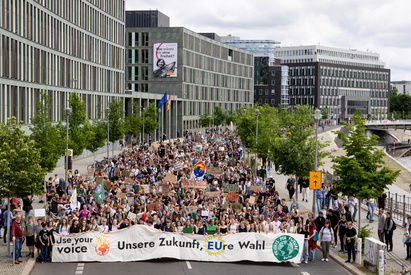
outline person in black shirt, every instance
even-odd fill
[[[386,205],[388,201],[387,195],[384,192],[381,197],[378,198],[377,203],[378,203],[377,207],[384,210]]]
[[[338,216],[334,213],[334,211],[329,209],[327,212],[327,219],[330,221],[331,225],[332,230],[333,228],[334,236],[334,242],[333,247],[335,248],[337,245],[338,234],[337,227],[339,220]]]
[[[346,262],[346,263],[350,263],[351,259],[351,255],[352,253],[353,262],[355,262],[355,258],[356,254],[355,249],[357,242],[357,232],[355,228],[353,228],[352,222],[347,222],[347,227],[344,238],[344,243],[347,247],[348,253],[348,259]]]
[[[345,214],[342,214],[341,218],[338,223],[338,233],[341,245],[341,250],[338,252],[345,252],[346,250],[346,248],[344,244],[344,238],[346,231],[347,227],[347,223]]]
[[[39,235],[40,247],[41,249],[40,260],[42,263],[48,261],[49,261],[48,256],[48,249],[50,241],[50,234],[48,230],[47,229],[47,224],[43,222],[42,225],[41,223],[43,229],[40,231]]]
[[[325,223],[325,218],[323,216],[323,212],[321,211],[320,210],[319,215],[315,220],[315,224],[317,228],[317,232],[319,232],[321,230]]]

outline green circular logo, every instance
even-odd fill
[[[287,261],[297,256],[299,251],[299,245],[297,241],[292,237],[287,235],[283,235],[285,236],[278,237],[274,242],[272,246],[272,250],[275,257],[280,261]]]

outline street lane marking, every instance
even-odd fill
[[[190,271],[192,268],[192,267],[189,261],[187,259],[186,261],[187,267]]]
[[[78,266],[77,268],[77,272],[78,271],[84,270],[84,266],[82,267]]]
[[[80,275],[83,274],[83,271],[76,271],[75,273],[76,275]]]
[[[303,275],[310,275],[310,273],[306,272],[302,272]]]
[[[82,275],[83,273],[85,264],[83,263],[78,263],[77,267],[76,268],[75,275]]]
[[[79,268],[80,267],[85,265],[85,263],[78,263]]]

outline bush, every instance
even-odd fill
[[[363,255],[364,251],[365,238],[371,237],[372,235],[372,230],[368,228],[369,224],[367,224],[367,225],[363,227],[360,229],[359,238],[363,239],[362,240],[362,253]]]

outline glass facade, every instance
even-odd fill
[[[78,92],[86,103],[87,117],[92,118],[97,117],[107,104],[108,98],[113,96],[120,97],[124,94],[124,65],[125,61],[124,50],[124,0],[91,0],[87,1],[77,0],[56,1],[52,0],[0,0],[0,78],[0,122],[6,122],[8,117],[15,116],[26,125],[30,122],[30,118],[34,113],[36,101],[39,96],[40,91],[46,91],[51,98],[53,106],[51,112],[52,120],[57,121],[63,119],[63,112],[66,107],[69,93]]]

